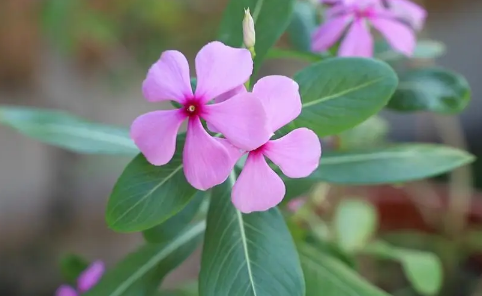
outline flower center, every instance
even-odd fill
[[[199,116],[202,110],[202,105],[195,99],[190,99],[192,100],[188,100],[184,105],[184,111],[186,116],[190,117],[195,116]]]
[[[187,108],[187,112],[192,113],[194,113],[196,110],[196,106],[194,105],[189,105]]]

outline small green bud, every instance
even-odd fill
[[[255,34],[254,21],[250,13],[249,7],[248,9],[245,9],[245,15],[243,21],[243,40],[245,47],[251,51],[254,50],[255,42]]]

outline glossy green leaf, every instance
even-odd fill
[[[288,34],[290,42],[294,49],[307,52],[311,52],[311,36],[317,25],[316,9],[311,2],[305,2],[297,1],[295,4],[291,22],[288,28]]]
[[[107,206],[106,219],[108,224],[113,230],[121,232],[130,232],[146,230],[160,224],[173,216],[185,207],[194,196],[197,191],[186,181],[183,170],[181,151],[183,145],[181,139],[178,139],[177,146],[177,151],[171,161],[167,164],[163,166],[154,166],[149,163],[141,153],[129,163],[118,180],[109,199]]]
[[[242,21],[244,17],[244,9],[249,8],[255,23],[256,39],[255,49],[256,53],[254,71],[256,73],[260,66],[262,61],[270,48],[274,45],[288,26],[290,22],[295,0],[231,0],[228,5],[224,13],[219,32],[219,40],[230,46],[239,47],[243,47],[243,38]]]
[[[378,116],[372,116],[370,118],[353,128],[345,131],[338,135],[338,142],[339,146],[338,149],[349,150],[358,149],[362,149],[374,147],[379,147],[386,143],[386,136],[389,130],[389,123],[384,119]]]
[[[365,280],[352,269],[336,259],[323,253],[316,249],[307,245],[301,245],[299,248],[300,257],[306,282],[306,292],[305,296],[343,296],[347,295],[352,296],[387,296],[389,295]]]
[[[242,214],[234,208],[231,202],[230,194],[232,185],[229,181],[217,187],[213,191],[207,222],[200,277],[200,296],[248,295],[253,296],[269,295],[286,296],[303,296],[305,288],[300,264],[292,238],[282,216],[277,208],[264,212],[258,212],[250,214]]]
[[[139,151],[129,136],[127,129],[94,123],[82,119],[64,112],[42,109],[22,107],[0,106],[0,123],[8,126],[27,136],[48,144],[71,150],[78,153],[95,154],[114,154],[135,155]]]
[[[373,255],[388,259],[395,260],[400,262],[407,277],[416,291],[424,295],[435,295],[441,288],[443,281],[443,269],[440,259],[433,253],[416,250],[405,249],[396,247],[382,241],[378,241],[367,246],[366,252]]]
[[[290,126],[291,128],[298,127],[306,127],[315,131],[320,137],[339,133],[359,124],[378,112],[384,107],[395,90],[397,85],[397,77],[393,70],[386,64],[377,60],[357,58],[332,58],[312,65],[297,73],[294,78],[299,83],[303,106],[302,114]]]
[[[321,158],[320,165],[317,170],[308,177],[309,179],[340,184],[387,184],[404,182],[426,178],[448,172],[454,169],[472,162],[474,158],[467,152],[446,146],[430,144],[404,144],[390,146],[383,148],[360,150],[361,151],[331,152],[324,153]]]
[[[377,214],[375,208],[368,202],[358,199],[344,199],[339,204],[336,209],[333,223],[333,227],[335,231],[335,237],[340,248],[347,252],[353,252],[363,247],[373,235],[377,227]]]
[[[268,52],[267,56],[265,57],[268,59],[292,59],[303,60],[307,62],[318,62],[324,59],[326,59],[330,57],[328,56],[315,53],[298,51],[284,49],[278,48],[271,48]]]
[[[198,244],[202,240],[202,235],[205,229],[205,222],[202,221],[187,229],[171,241],[163,244],[148,244],[142,247],[137,251],[129,255],[111,270],[107,271],[100,281],[94,288],[83,295],[88,296],[142,296],[146,288],[155,288],[158,286],[149,286],[149,284],[160,282],[162,278],[175,268],[191,254],[196,249]]]
[[[161,243],[166,242],[170,240],[174,237],[178,235],[183,229],[187,227],[199,210],[201,204],[207,197],[204,192],[197,192],[192,200],[179,212],[161,224],[154,227],[143,232],[144,239],[151,243]]]
[[[89,262],[83,258],[78,255],[72,254],[67,254],[61,257],[60,266],[61,272],[63,276],[66,281],[72,284],[76,284],[77,279],[84,270],[89,266]]]
[[[429,111],[446,114],[451,114],[458,113],[465,109],[470,101],[471,95],[470,86],[464,77],[460,74],[439,68],[424,68],[411,71],[402,76],[397,90],[389,102],[388,107],[395,110],[408,112],[419,111]]]

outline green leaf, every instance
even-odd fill
[[[258,212],[250,214],[242,214],[233,207],[230,197],[232,184],[229,180],[223,184],[214,188],[208,215],[200,276],[200,296],[248,295],[255,296],[269,295],[286,296],[303,296],[305,291],[303,276],[293,240],[282,216],[277,208],[264,212]]]
[[[162,244],[148,244],[142,247],[137,251],[129,255],[113,269],[108,271],[94,288],[83,295],[88,296],[140,296],[146,288],[151,288],[152,282],[160,282],[164,276],[176,267],[183,261],[196,249],[198,244],[202,240],[202,235],[205,229],[205,222],[202,221],[186,230],[170,242]]]
[[[167,164],[163,166],[154,166],[149,163],[141,153],[129,163],[118,180],[109,199],[107,206],[106,219],[108,224],[113,230],[121,232],[133,232],[146,230],[162,223],[173,216],[184,208],[194,196],[197,191],[186,181],[183,170],[181,148],[182,150],[182,137],[178,136],[177,150],[172,160]]]
[[[72,284],[76,284],[77,279],[84,270],[89,266],[89,262],[84,258],[78,255],[74,254],[65,254],[60,260],[60,266],[61,272],[66,281]]]
[[[448,172],[454,169],[467,164],[473,161],[473,156],[464,151],[442,145],[424,144],[403,144],[381,148],[356,151],[342,152],[327,152],[321,158],[320,165],[318,169],[308,177],[309,179],[339,184],[385,184],[405,182],[415,180],[422,179]]]
[[[377,227],[377,213],[373,206],[368,202],[358,199],[344,199],[338,206],[336,210],[333,223],[336,237],[338,244],[345,252],[353,252],[363,247],[373,235]]]
[[[419,111],[429,111],[446,114],[453,114],[458,113],[465,109],[469,102],[471,97],[470,86],[464,77],[459,74],[440,68],[425,68],[411,71],[402,76],[397,90],[389,102],[388,107],[395,110],[408,112]]]
[[[306,292],[305,296],[343,296],[347,295],[354,296],[388,296],[388,294],[369,283],[347,266],[339,261],[307,245],[301,245],[299,248],[300,256],[306,283]]]
[[[389,130],[389,123],[384,119],[378,116],[372,116],[370,118],[353,128],[345,131],[339,134],[339,149],[348,150],[358,149],[362,149],[381,146],[381,144],[385,144],[387,134]]]
[[[144,239],[151,243],[161,243],[169,241],[180,233],[183,229],[187,227],[199,210],[201,204],[206,197],[205,192],[197,192],[194,197],[181,211],[170,218],[163,223],[154,227],[143,232]]]
[[[93,154],[114,154],[135,155],[139,151],[131,139],[127,130],[122,128],[88,122],[88,121],[64,112],[44,109],[22,107],[0,106],[0,123],[4,124],[27,136],[49,144],[70,150],[80,153]]]
[[[310,2],[305,2],[297,1],[295,4],[292,18],[290,24],[288,28],[288,35],[292,45],[295,49],[300,51],[311,52],[311,36],[317,25],[316,8]]]
[[[332,58],[312,65],[297,73],[294,78],[299,83],[303,106],[301,115],[289,127],[306,127],[315,131],[320,137],[339,133],[359,124],[378,112],[384,107],[395,90],[397,85],[397,77],[393,70],[385,63],[371,59],[353,58]]]
[[[405,274],[416,291],[424,295],[434,295],[440,290],[443,280],[443,269],[440,259],[433,253],[416,250],[412,250],[394,247],[389,244],[382,241],[378,241],[368,245],[366,251],[370,254],[378,256],[382,258],[395,260],[401,263]]]
[[[265,57],[268,59],[294,59],[303,60],[309,62],[318,62],[324,59],[328,59],[328,56],[314,53],[297,51],[277,48],[271,48],[268,52],[267,56]]]
[[[219,40],[230,46],[239,47],[243,47],[243,38],[242,21],[244,17],[244,9],[249,8],[252,14],[255,25],[256,37],[256,42],[255,46],[256,56],[254,62],[254,75],[260,66],[268,51],[277,41],[288,26],[290,22],[295,0],[231,0],[224,12],[219,33]]]
[[[432,40],[419,40],[417,44],[413,54],[410,58],[415,59],[433,59],[437,58],[441,56],[445,53],[446,49],[444,44],[440,42]],[[400,53],[396,51],[389,45],[387,41],[383,40],[379,40],[375,45],[375,57],[382,60],[387,61],[392,61],[404,59],[407,59],[407,57]]]

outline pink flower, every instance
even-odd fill
[[[269,158],[287,176],[291,178],[302,178],[308,176],[318,167],[321,154],[321,146],[318,136],[311,130],[299,127],[280,139],[268,141],[256,149],[250,150],[244,167],[233,187],[232,194],[232,201],[236,208],[245,213],[256,211],[265,211],[279,204],[285,195],[285,186],[282,180],[270,167],[267,163],[265,157]],[[252,94],[262,102],[268,117],[268,125],[273,133],[296,118],[301,112],[302,105],[298,89],[298,84],[289,78],[282,76],[268,76],[258,80],[253,89]]]
[[[342,4],[335,5],[327,11],[327,21],[314,32],[312,48],[315,51],[326,51],[340,39],[347,27],[349,27],[344,39],[341,43],[338,53],[339,56],[352,56],[369,57],[373,56],[374,41],[370,31],[370,25],[378,30],[387,40],[390,45],[397,51],[407,56],[412,56],[416,42],[416,38],[414,33],[411,28],[399,20],[398,15],[386,9],[380,4],[379,0],[344,0]]]
[[[90,265],[86,270],[82,272],[78,279],[77,284],[77,290],[72,287],[67,285],[63,285],[58,288],[56,292],[56,296],[77,296],[89,290],[98,283],[102,276],[105,270],[105,267],[102,261],[96,261]]]
[[[394,13],[395,15],[409,23],[415,30],[420,31],[423,27],[427,14],[426,10],[419,5],[413,2],[406,0],[388,0],[388,9]]]
[[[194,187],[200,190],[206,190],[225,181],[233,168],[235,161],[232,156],[237,150],[231,144],[241,149],[250,150],[258,147],[269,139],[266,114],[261,103],[250,94],[242,93],[220,103],[208,104],[212,99],[238,88],[249,79],[253,69],[251,54],[248,50],[229,47],[220,42],[211,42],[202,48],[196,56],[197,87],[194,94],[191,88],[189,66],[183,54],[177,51],[165,51],[157,62],[151,67],[143,84],[143,94],[148,101],[153,102],[173,100],[181,104],[182,108],[175,110],[163,110],[150,112],[139,117],[132,123],[131,136],[138,147],[151,164],[159,166],[168,163],[174,155],[176,143],[176,136],[183,120],[188,119],[187,135],[183,153],[184,172],[187,180]],[[221,133],[226,139],[213,138],[205,131],[201,123],[201,118]]]

